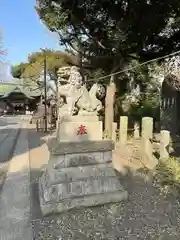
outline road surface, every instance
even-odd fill
[[[4,165],[6,170],[4,181],[3,181],[0,193],[0,240],[32,240],[31,234],[30,213],[30,186],[29,155],[29,151],[28,136],[27,138],[28,131],[25,123],[23,123],[19,117],[6,117],[1,120],[1,152],[1,166]]]
[[[5,171],[5,170],[13,152],[16,142],[19,133],[20,127],[20,117],[16,116],[1,116],[0,119],[0,171]]]

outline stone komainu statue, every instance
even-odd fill
[[[60,84],[62,81],[61,75],[62,77],[62,71],[59,71],[60,75],[58,88],[59,104],[58,110],[59,114],[59,118],[61,116],[68,115],[72,116],[73,115],[87,115],[98,115],[99,113],[102,109],[103,108],[102,103],[99,99],[102,99],[105,95],[105,89],[102,85],[95,83],[91,88],[89,92],[88,91],[84,83],[81,75],[79,70],[76,66],[72,66],[70,69],[69,74],[69,78],[67,81],[63,80],[64,85]],[[67,74],[67,68],[66,70],[66,76]]]

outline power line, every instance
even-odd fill
[[[165,59],[165,58],[173,56],[180,53],[180,49],[179,51],[174,52],[170,54],[169,54],[156,58],[146,61],[140,64],[138,64],[132,67],[128,68],[125,69],[117,72],[106,75],[98,78],[94,78],[86,80],[86,82],[98,82],[100,80],[106,79],[106,78],[117,75],[123,73],[124,73],[137,68],[144,65],[155,62],[159,60]],[[16,83],[8,83],[0,82],[0,84],[9,85],[17,85],[28,86],[32,86],[32,84],[24,83],[26,84]],[[38,74],[30,76],[24,77],[23,76],[22,80],[25,79],[30,79],[41,76],[39,72]],[[64,79],[61,79],[61,83],[63,80]],[[67,82],[65,79],[64,82]]]
[[[137,64],[136,66],[125,69],[114,73],[109,74],[105,76],[100,77],[97,79],[88,79],[87,82],[99,82],[97,81],[102,80],[109,77],[114,76],[119,74],[124,73],[139,67],[153,62],[164,59],[168,57],[173,56],[179,53],[180,53],[180,51],[176,51],[176,52],[166,55],[156,58],[150,60],[142,63],[141,64]]]

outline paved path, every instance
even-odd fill
[[[0,240],[32,240],[31,234],[30,213],[30,187],[29,164],[29,149],[27,135],[27,130],[22,127],[12,159],[10,161],[8,168],[7,176],[0,195]]]
[[[1,188],[3,183],[8,169],[9,161],[10,160],[16,143],[20,130],[20,122],[18,118],[16,117],[0,117],[0,188]]]

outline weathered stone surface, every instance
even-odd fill
[[[97,179],[86,178],[86,179],[74,182],[58,183],[60,184],[53,185],[48,189],[47,189],[50,194],[51,195],[46,194],[47,198],[44,197],[46,202],[47,201],[52,201],[48,199],[50,199],[54,200],[57,202],[62,201],[66,199],[73,198],[78,198],[82,196],[85,196],[108,193],[106,192],[112,193],[116,191],[122,190],[122,188],[117,178],[113,176],[114,177],[101,177]],[[46,188],[44,192],[46,193]],[[50,191],[48,190],[51,189]]]
[[[79,207],[90,206],[94,206],[111,202],[119,202],[123,200],[127,199],[127,193],[121,186],[118,179],[114,178],[107,178],[94,180],[88,180],[80,182],[72,182],[67,186],[64,184],[55,185],[48,189],[44,189],[43,182],[39,181],[40,198],[41,208],[43,215],[47,215],[51,213],[58,213],[74,208]]]
[[[89,122],[84,121],[83,116],[82,119],[78,121],[74,122],[66,122],[62,121],[59,127],[58,137],[59,141],[71,141],[75,142],[82,141],[95,141],[102,140],[102,122],[100,121],[93,121]],[[84,126],[85,130],[86,130],[86,134],[78,134],[79,128],[81,125]]]
[[[106,163],[112,162],[112,151],[105,151],[104,153],[103,151],[104,163]]]
[[[77,198],[64,201],[65,202],[60,202],[54,205],[55,204],[49,204],[49,207],[51,211],[51,213],[61,213],[61,212],[75,208],[86,207],[101,205],[111,202],[111,203],[118,202],[122,201],[127,199],[127,192],[123,190],[122,191],[118,191],[113,193],[108,193],[95,195]],[[45,216],[46,214],[46,210],[48,215],[49,214],[49,210],[46,205],[44,210],[43,206],[42,209],[43,212]]]
[[[128,122],[128,117],[126,116],[121,116],[120,118],[120,122],[119,137],[119,143],[122,145],[126,144],[127,140],[127,136]]]
[[[135,122],[134,127],[134,137],[135,139],[139,139],[140,137],[140,127],[138,122]]]
[[[105,140],[93,141],[73,142],[68,141],[59,143],[57,139],[54,137],[50,138],[49,138],[47,142],[48,148],[51,153],[51,154],[56,155],[66,154],[75,153],[82,153],[97,152],[112,151],[114,148],[114,144],[112,140]]]
[[[146,138],[142,138],[141,143],[141,154],[143,155],[141,155],[143,163],[147,168],[151,169],[155,168],[158,163],[158,159],[154,156],[153,151],[153,146],[150,140]]]
[[[112,124],[114,117],[114,110],[113,112],[114,104],[114,97],[116,90],[116,85],[113,80],[107,85],[106,91],[105,106],[105,138],[108,139],[112,139]],[[113,76],[110,77],[113,78]]]
[[[165,130],[163,130],[161,131],[160,146],[160,159],[163,160],[167,160],[169,157],[169,151],[168,151],[170,139],[170,132]]]
[[[51,171],[53,169],[65,168],[65,156],[64,154],[60,155],[58,155],[50,154],[50,158],[48,164],[48,169]]]
[[[76,115],[78,116],[64,116],[63,118],[63,122],[81,122],[83,118],[84,123],[85,122],[95,122],[99,121],[99,117],[97,116],[82,116]]]
[[[61,155],[61,156],[54,155],[54,163],[51,158],[51,167],[48,168],[41,177],[39,183],[39,188],[40,204],[43,215],[47,215],[53,213],[59,213],[73,208],[87,206],[94,206],[103,204],[111,202],[118,202],[122,200],[127,198],[127,193],[122,187],[118,179],[112,166],[112,151],[107,151],[105,152],[95,152],[72,154]],[[59,156],[60,161],[57,160]]]
[[[112,124],[112,139],[115,144],[116,144],[117,138],[117,132],[116,134],[117,128],[117,124],[118,123],[114,122]]]
[[[73,208],[87,206],[93,206],[106,203],[119,201],[125,198],[127,194],[122,187],[117,178],[112,166],[112,151],[114,148],[114,144],[112,140],[102,140],[102,123],[95,121],[87,122],[81,121],[70,122],[62,121],[57,131],[55,136],[50,139],[47,144],[50,152],[50,158],[47,169],[40,179],[39,184],[39,193],[41,210],[43,215],[62,212]],[[84,136],[78,136],[77,132],[79,125],[85,125],[87,132]]]
[[[104,163],[104,161],[103,152],[97,152],[93,153],[88,153],[84,154],[86,153],[76,154],[69,154],[65,155],[65,162],[66,166],[80,166],[92,164]]]
[[[102,102],[97,98],[97,94],[101,95],[101,100],[105,95],[105,88],[96,83],[94,83],[89,92],[83,82],[83,79],[81,74],[79,68],[73,65],[70,69],[69,73],[69,77],[68,82],[64,81],[63,82],[67,84],[58,84],[57,90],[58,90],[58,119],[60,119],[65,116],[70,116],[78,114],[80,116],[93,116],[91,115],[97,116],[100,110],[102,110]],[[61,102],[60,100],[61,96],[65,97],[65,101]],[[61,78],[60,83],[62,79],[63,78]]]
[[[63,168],[56,170],[51,170],[49,173],[49,179],[51,183],[53,185],[58,183],[80,181],[78,180],[86,179],[90,178],[95,179],[102,177],[114,177],[115,175],[114,170],[112,166],[112,163],[108,164],[102,164],[91,166],[83,166],[75,167]]]
[[[145,138],[152,139],[153,133],[153,118],[149,117],[143,117],[142,120],[142,138]]]
[[[51,155],[50,158],[48,166],[49,171],[51,171],[51,169],[58,169],[70,167],[74,167],[81,166],[99,164],[108,163],[112,162],[112,152],[110,151],[106,151],[108,152],[100,152],[78,153],[62,155]]]

